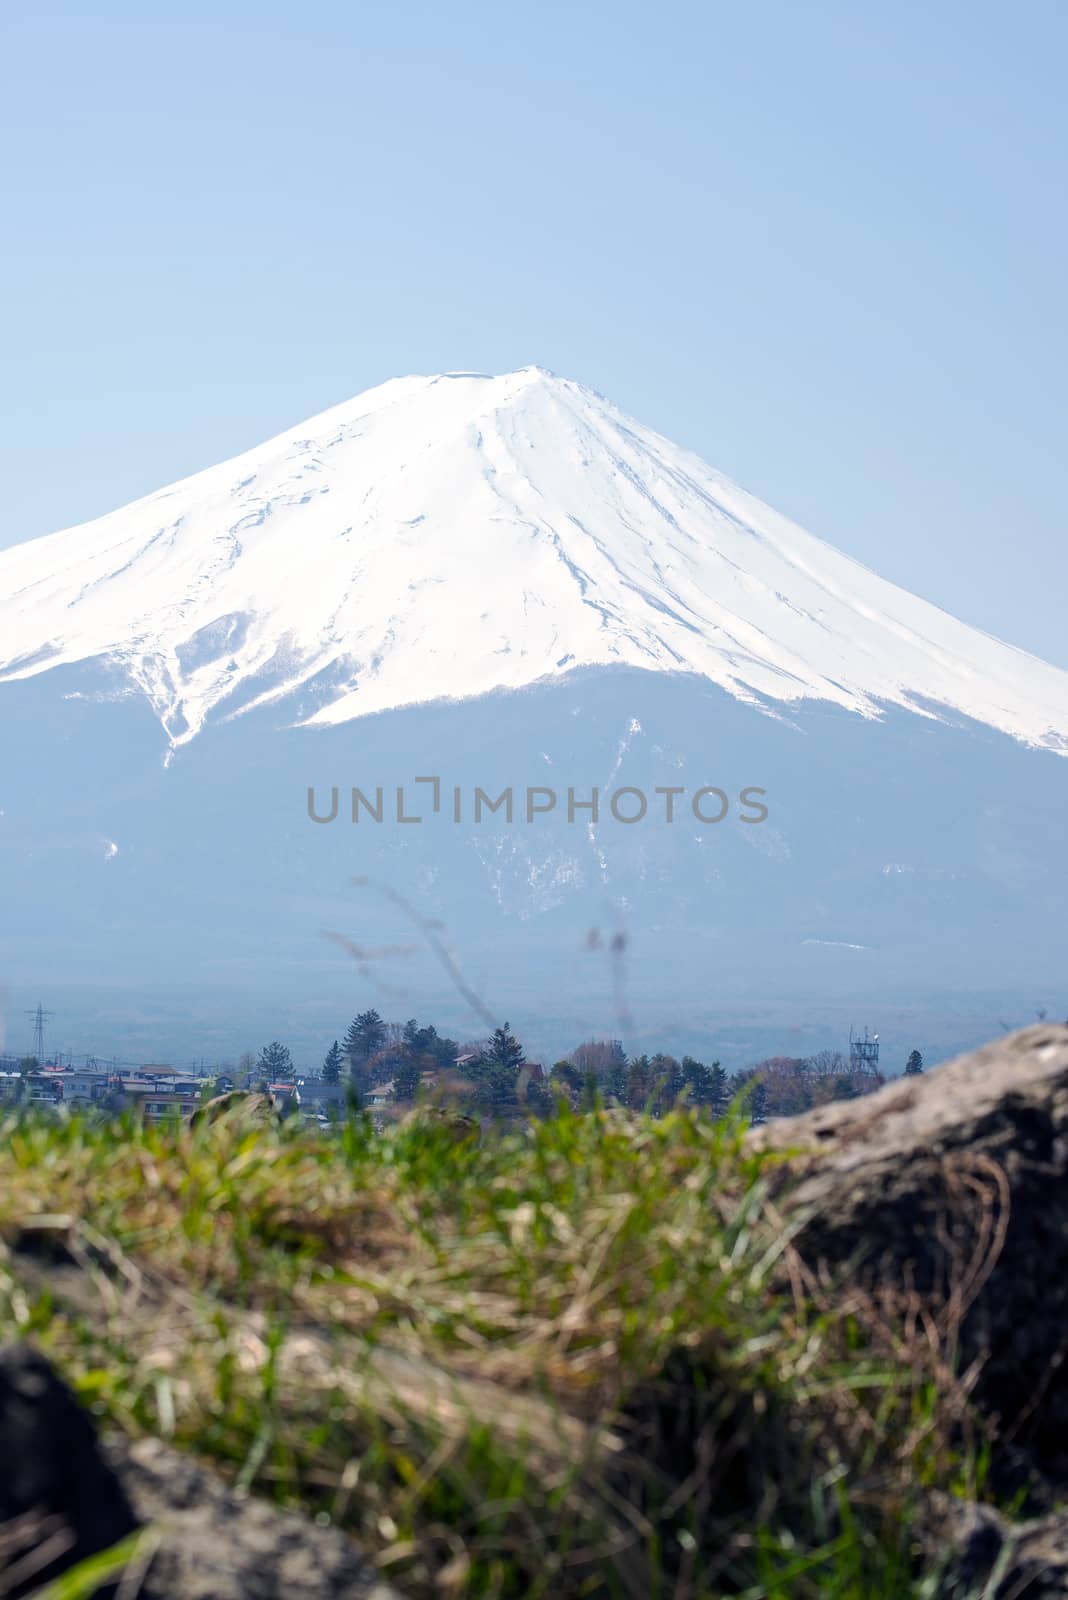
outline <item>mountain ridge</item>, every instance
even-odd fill
[[[148,698],[173,748],[189,742],[207,723],[300,695],[303,722],[323,726],[434,699],[469,699],[499,688],[522,688],[583,666],[621,665],[696,674],[763,709],[823,699],[870,719],[894,705],[925,717],[961,713],[1031,746],[1068,756],[1068,674],[967,625],[889,582],[774,511],[689,452],[626,416],[594,391],[535,366],[498,377],[468,372],[392,379],[244,452],[92,521],[0,551],[0,683],[80,661],[112,666]]]

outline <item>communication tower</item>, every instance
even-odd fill
[[[875,1075],[879,1069],[879,1037],[878,1033],[871,1035],[866,1027],[862,1037],[851,1028],[849,1046],[849,1061],[851,1073]]]

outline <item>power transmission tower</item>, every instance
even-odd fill
[[[44,1025],[46,1020],[50,1019],[54,1016],[54,1012],[44,1010],[40,1002],[35,1010],[26,1012],[26,1017],[33,1022],[33,1054],[39,1063],[43,1063],[44,1057]]]

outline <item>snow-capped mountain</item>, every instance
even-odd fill
[[[368,1003],[392,1017],[430,1017],[462,1039],[507,1016],[548,1060],[591,1034],[743,1061],[756,1026],[763,1050],[841,1043],[826,1027],[871,1022],[907,1048],[963,1048],[1041,1005],[1063,1010],[1063,912],[1068,886],[1068,675],[964,625],[830,548],[582,386],[532,368],[500,378],[458,374],[393,381],[229,461],[95,521],[0,553],[0,990],[58,1009],[69,1046],[228,1056],[274,1036],[311,1051]],[[652,802],[639,827],[614,817],[607,796],[622,786]],[[473,788],[516,795],[516,810],[472,815]],[[549,784],[558,798],[550,814],[527,819],[523,791]],[[384,797],[379,820],[351,815],[348,787]],[[700,788],[730,798],[724,816],[688,804]],[[752,786],[768,814],[758,826],[735,803]],[[569,807],[598,790],[601,814]],[[664,805],[672,789],[684,794],[672,823]]]
[[[145,693],[175,748],[191,740],[206,723],[286,698],[298,719],[321,726],[439,698],[463,698],[522,687],[585,667],[616,666],[696,674],[744,701],[825,701],[870,718],[891,707],[962,714],[1027,744],[1068,754],[1068,674],[979,632],[882,579],[773,511],[684,450],[636,423],[588,388],[533,367],[498,378],[466,373],[390,381],[239,456],[92,522],[0,552],[0,683],[79,662],[112,663]]]

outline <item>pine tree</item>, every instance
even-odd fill
[[[677,1059],[669,1055],[658,1053],[651,1058],[650,1067],[653,1083],[653,1113],[658,1116],[662,1115],[675,1105],[685,1086],[685,1075],[681,1065]]]
[[[681,1065],[689,1103],[717,1117],[723,1116],[729,1106],[730,1096],[727,1074],[718,1061],[708,1065],[688,1055],[683,1057]]]
[[[610,1062],[603,1081],[603,1088],[606,1099],[621,1104],[626,1104],[627,1068],[627,1058],[620,1050]]]
[[[905,1075],[915,1075],[922,1074],[924,1068],[922,1055],[918,1050],[914,1049],[909,1054],[905,1068]]]
[[[485,1053],[469,1066],[468,1075],[474,1087],[474,1100],[477,1107],[497,1117],[519,1116],[520,1108],[518,1090],[518,1073],[517,1068],[506,1066]]]
[[[393,1077],[392,1098],[396,1101],[408,1102],[416,1098],[421,1084],[422,1074],[419,1057],[406,1052],[399,1060]]]
[[[577,1109],[580,1103],[583,1089],[583,1073],[570,1059],[564,1058],[553,1064],[551,1075],[551,1088],[562,1095],[573,1109]]]
[[[272,1083],[286,1080],[292,1075],[293,1067],[291,1053],[286,1046],[277,1041],[273,1041],[261,1050],[256,1069],[260,1082]]]
[[[506,1020],[503,1026],[496,1028],[489,1044],[483,1054],[483,1060],[494,1065],[517,1071],[525,1059],[523,1048],[509,1029],[509,1024]]]
[[[728,1074],[718,1061],[714,1061],[708,1069],[708,1097],[706,1103],[711,1114],[719,1119],[725,1116],[730,1106],[731,1094]]]
[[[433,1025],[419,1026],[415,1019],[410,1019],[403,1027],[401,1043],[403,1050],[414,1057],[421,1058],[425,1069],[435,1068],[445,1070],[454,1069],[459,1051],[459,1047],[456,1041],[440,1036]]]
[[[323,1082],[329,1084],[338,1084],[340,1080],[343,1058],[341,1047],[336,1039],[327,1052],[321,1070],[321,1077]]]
[[[475,1062],[469,1064],[465,1070],[474,1087],[474,1099],[477,1106],[498,1118],[518,1117],[524,1109],[520,1102],[519,1077],[525,1058],[522,1047],[506,1023],[497,1028]]]
[[[654,1086],[649,1058],[643,1054],[631,1060],[627,1070],[626,1089],[626,1104],[632,1112],[641,1112],[645,1110],[652,1096]]]
[[[357,1015],[346,1032],[342,1045],[343,1057],[347,1060],[349,1073],[355,1087],[361,1093],[369,1087],[368,1062],[385,1044],[387,1033],[386,1025],[376,1010],[370,1009]]]
[[[688,1055],[683,1057],[681,1065],[684,1083],[688,1091],[689,1103],[717,1117],[722,1117],[730,1105],[730,1092],[727,1074],[718,1061],[708,1065]]]
[[[385,1023],[377,1011],[372,1008],[357,1015],[347,1030],[343,1043],[344,1054],[357,1061],[365,1062],[381,1048],[385,1042],[387,1032]]]
[[[760,1125],[766,1121],[768,1108],[768,1092],[765,1084],[758,1079],[754,1082],[749,1101],[750,1120],[753,1125]]]
[[[701,1061],[687,1054],[682,1057],[681,1069],[689,1103],[695,1106],[699,1106],[705,1103],[708,1069]]]

